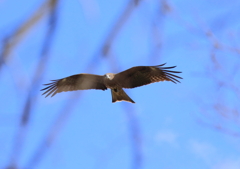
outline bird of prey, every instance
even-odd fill
[[[45,91],[42,95],[46,94],[46,97],[50,95],[53,96],[61,92],[80,90],[93,89],[107,90],[107,88],[111,89],[112,99],[113,104],[118,101],[125,101],[135,103],[124,91],[123,88],[133,88],[138,87],[152,83],[156,82],[165,81],[171,81],[174,83],[181,82],[177,79],[182,79],[182,78],[172,73],[180,73],[182,72],[169,70],[177,66],[167,67],[162,67],[167,63],[155,66],[136,66],[116,74],[108,73],[104,75],[84,74],[78,74],[56,80],[52,80],[52,83],[44,84],[48,86],[40,91]]]

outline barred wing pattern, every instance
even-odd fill
[[[73,75],[65,78],[56,80],[51,80],[54,82],[46,84],[43,84],[48,86],[40,91],[46,91],[42,94],[44,95],[46,94],[45,98],[46,96],[47,98],[50,94],[52,98],[55,94],[62,92],[79,90],[92,89],[98,89],[105,90],[108,88],[104,85],[103,81],[104,77],[102,76],[90,74],[76,74],[78,75]]]
[[[165,81],[171,81],[174,83],[179,83],[181,82],[177,79],[182,79],[182,78],[178,76],[173,74],[174,73],[182,73],[178,71],[172,71],[167,69],[172,69],[176,67],[177,66],[167,67],[163,67],[166,63],[165,64],[154,66],[141,66],[133,67],[117,74],[116,74],[114,78],[119,84],[121,86],[124,88],[133,88],[145,85],[156,82]]]

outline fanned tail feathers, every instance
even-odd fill
[[[114,103],[120,101],[126,101],[131,103],[135,103],[124,91],[123,89],[111,89],[112,98],[112,102]]]

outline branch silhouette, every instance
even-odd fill
[[[74,93],[69,97],[74,98],[74,101],[68,102],[66,104],[59,113],[52,126],[49,131],[37,147],[30,159],[26,164],[24,168],[29,169],[37,166],[43,157],[44,157],[48,150],[54,142],[58,134],[60,133],[66,122],[71,115],[73,110],[76,105],[80,100],[82,94],[76,94]],[[89,62],[86,67],[86,72],[93,72],[99,65],[99,61],[101,60],[102,56],[111,60],[112,56],[110,57],[109,50],[116,37],[119,33],[129,17],[132,12],[138,1],[133,1],[131,0],[123,11],[119,18],[116,21],[107,35],[100,48],[91,58]],[[141,153],[139,143],[140,134],[139,133],[139,128],[136,117],[130,112],[126,110],[126,114],[129,119],[129,129],[131,134],[133,149],[133,168],[136,169],[140,168],[141,164]],[[111,66],[117,67],[117,65],[113,65]],[[136,142],[136,147],[135,145]]]
[[[18,168],[18,161],[20,157],[24,143],[31,114],[33,112],[33,108],[36,102],[34,98],[34,94],[37,89],[38,89],[38,85],[40,84],[43,73],[45,69],[45,66],[49,57],[48,58],[48,53],[50,49],[52,43],[54,32],[55,32],[57,15],[57,0],[50,0],[43,4],[44,5],[39,8],[39,12],[43,10],[42,7],[46,8],[46,4],[48,4],[49,14],[49,25],[48,30],[46,34],[45,39],[43,43],[42,52],[41,50],[39,61],[34,73],[34,78],[32,81],[28,95],[24,106],[22,112],[18,130],[16,134],[15,143],[14,142],[12,153],[8,167],[14,167]],[[26,27],[24,24],[23,28],[16,32],[26,32],[26,29],[22,29],[29,26],[27,25],[33,25],[37,20],[38,22],[40,18],[39,15],[41,14],[36,14],[36,16],[28,22]],[[38,19],[35,18],[37,17]],[[7,56],[9,55],[4,55]]]

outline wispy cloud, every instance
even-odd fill
[[[240,156],[239,158],[231,159],[227,159],[223,160],[212,167],[212,169],[240,169]]]
[[[219,154],[219,150],[221,149],[217,149],[214,145],[211,145],[210,143],[198,141],[197,140],[193,140],[191,141],[190,142],[190,147],[193,153],[198,157],[204,161],[209,167],[209,168],[214,169],[240,169],[240,156],[228,157],[223,158],[221,154]]]
[[[157,142],[160,143],[165,143],[169,144],[173,146],[177,146],[178,145],[177,142],[178,135],[174,132],[169,130],[164,130],[166,131],[161,131],[157,133],[156,138]]]
[[[204,142],[196,141],[197,140],[194,140],[190,141],[190,147],[193,153],[204,160],[204,161],[208,163],[209,162],[213,160],[214,160],[215,154],[216,154],[216,150],[214,146],[208,143]]]

